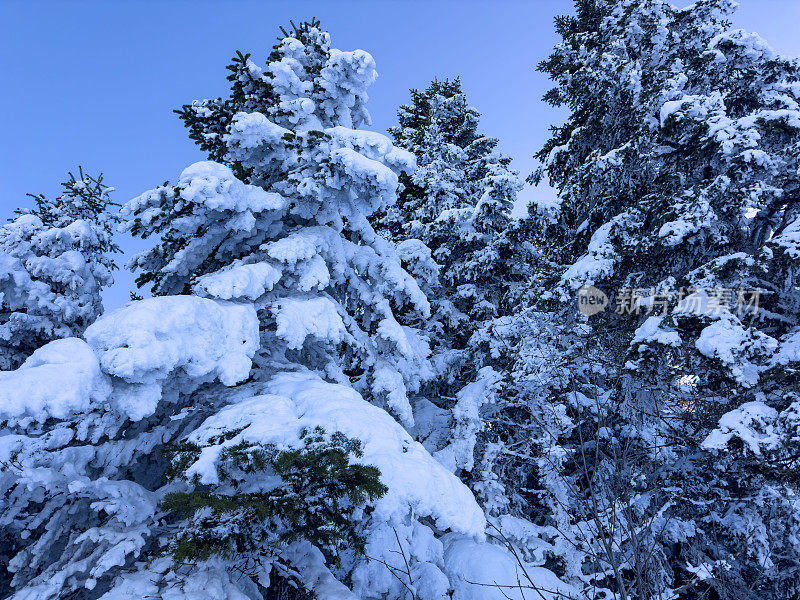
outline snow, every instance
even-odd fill
[[[277,325],[276,335],[287,343],[288,348],[300,349],[308,337],[312,336],[318,340],[326,342],[337,343],[341,341],[346,337],[347,333],[343,320],[337,309],[337,304],[325,296],[316,298],[304,299],[289,298],[278,301],[272,309]]]
[[[181,197],[187,201],[205,206],[212,210],[231,210],[239,212],[251,211],[256,212],[279,210],[285,206],[285,199],[278,194],[265,191],[259,187],[245,184],[235,177],[231,169],[225,165],[211,161],[198,161],[182,171],[178,183],[181,190]],[[121,212],[124,216],[134,214],[138,209],[147,205],[156,190],[142,195],[123,206]]]
[[[738,382],[746,387],[751,387],[758,383],[760,368],[748,359],[757,354],[767,354],[775,351],[778,345],[777,341],[767,335],[751,330],[746,330],[731,317],[721,319],[703,329],[695,343],[696,349],[706,357],[718,359],[730,369],[731,373]]]
[[[394,202],[398,183],[398,178],[397,174],[381,162],[369,158],[348,147],[342,147],[332,151],[330,155],[330,164],[337,171],[336,175],[327,178],[327,184],[332,188],[337,189],[341,187],[343,180],[355,189],[374,189],[374,193],[370,194],[373,203],[367,210],[369,214]]]
[[[323,290],[328,287],[331,282],[331,274],[325,261],[320,255],[316,255],[307,261],[304,261],[299,267],[299,276],[297,284],[299,289],[304,292],[308,292],[314,290]]]
[[[707,294],[711,292],[715,299],[724,299],[728,297],[730,291],[720,287],[719,275],[725,271],[751,267],[755,266],[755,261],[752,255],[744,252],[736,252],[719,256],[690,271],[687,275],[692,287]]]
[[[99,600],[128,600],[150,598],[157,598],[161,600],[251,600],[251,596],[239,590],[237,578],[226,571],[224,565],[213,559],[205,562],[192,572],[189,577],[170,572],[169,557],[154,561],[147,568],[133,573],[127,573],[118,579],[110,590],[100,597]],[[163,587],[156,582],[164,575],[167,585]]]
[[[743,29],[737,28],[728,30],[717,35],[710,40],[709,45],[712,48],[724,47],[725,45],[734,46],[750,60],[763,60],[770,61],[776,59],[776,53],[770,46],[766,40],[756,33],[747,31]]]
[[[331,49],[330,54],[322,71],[319,84],[325,92],[318,103],[320,111],[325,115],[327,122],[352,127],[371,124],[371,118],[364,104],[368,98],[366,90],[377,78],[374,59],[369,53],[362,50],[346,51]]]
[[[675,331],[668,331],[660,328],[664,320],[664,316],[652,316],[647,318],[643,324],[635,331],[631,346],[638,343],[655,342],[659,344],[675,347],[681,347],[681,342],[680,335]]]
[[[601,277],[611,275],[616,261],[616,252],[610,240],[611,232],[616,221],[612,220],[599,227],[592,236],[587,247],[587,253],[567,269],[561,277],[561,285],[566,285],[573,291],[585,285],[592,285]]]
[[[246,113],[241,112],[234,115],[230,128],[230,133],[226,135],[227,141],[232,142],[245,149],[252,149],[261,146],[279,146],[285,143],[284,136],[294,136],[292,131],[282,127],[270,121],[266,116],[259,112]]]
[[[734,438],[741,440],[748,449],[755,455],[760,457],[763,449],[775,449],[780,443],[780,437],[776,434],[774,425],[779,413],[773,408],[759,401],[746,402],[736,409],[727,413],[720,418],[718,427],[707,436],[701,445],[705,448],[715,450],[722,450],[726,448],[730,440]]]
[[[397,172],[401,171],[412,172],[416,169],[416,159],[414,155],[403,148],[395,147],[390,139],[386,136],[376,132],[352,129],[340,126],[325,129],[339,144],[352,149],[372,160],[379,160]]]
[[[747,337],[744,329],[728,320],[724,320],[705,327],[696,342],[697,349],[704,355],[710,358],[718,358],[727,364],[733,365],[736,361],[734,351],[742,347]]]
[[[200,277],[193,287],[194,292],[199,295],[224,300],[236,300],[247,299],[251,301],[256,300],[272,289],[282,276],[282,271],[270,263],[264,262],[249,264],[237,262],[231,265],[211,274]]]
[[[553,547],[545,538],[548,534],[549,527],[536,525],[527,520],[507,514],[500,514],[491,528],[498,531],[508,540],[513,542],[515,546],[524,550],[525,556],[529,557],[539,565],[545,563]],[[562,413],[565,419],[566,414]],[[557,449],[552,450],[557,453]]]
[[[359,600],[356,596],[342,583],[335,578],[325,563],[325,559],[320,551],[309,543],[304,541],[299,541],[290,545],[283,553],[287,560],[302,571],[302,583],[321,600]]]
[[[263,393],[230,405],[206,420],[188,439],[193,442],[205,446],[199,459],[186,473],[190,476],[197,473],[202,483],[212,484],[217,481],[215,460],[223,448],[243,441],[276,445],[281,448],[300,447],[300,431],[322,426],[329,434],[338,431],[362,441],[364,454],[360,462],[378,467],[381,473],[381,480],[389,489],[388,493],[377,501],[374,515],[380,521],[399,522],[411,512],[419,517],[430,517],[440,530],[450,530],[482,539],[484,534],[485,519],[470,490],[457,478],[446,470],[385,411],[368,403],[355,391],[349,387],[328,383],[309,373],[279,373],[264,386]],[[241,429],[240,433],[218,445],[209,443],[224,432]]]
[[[792,259],[796,259],[800,258],[800,218],[795,218],[790,222],[782,232],[771,240],[771,243],[775,244],[782,248],[787,255]]]
[[[780,365],[785,366],[796,362],[800,362],[800,330],[795,330],[784,337],[780,342],[777,351],[771,360],[771,365]]]
[[[396,253],[406,271],[415,279],[423,293],[432,298],[434,286],[439,282],[440,267],[433,258],[429,247],[419,239],[411,238],[398,243],[396,247]]]
[[[413,411],[407,395],[406,385],[400,372],[382,360],[374,369],[371,389],[377,396],[384,395],[388,409],[406,426],[411,428],[414,424]]]
[[[687,570],[692,573],[701,581],[709,580],[715,578],[714,572],[716,567],[719,565],[726,566],[728,561],[721,561],[705,562],[695,566],[690,563],[686,563]]]
[[[204,160],[183,170],[177,186],[166,185],[147,192],[124,205],[120,212],[127,220],[121,228],[139,236],[157,236],[162,238],[157,245],[134,256],[128,263],[128,268],[146,270],[154,275],[153,292],[159,295],[184,293],[195,282],[194,277],[207,274],[211,268],[229,266],[237,256],[231,256],[237,246],[243,247],[248,252],[241,252],[241,256],[249,255],[281,219],[288,204],[283,196],[240,181],[227,166]]]
[[[310,260],[322,250],[330,247],[332,241],[338,237],[334,231],[326,227],[308,227],[282,238],[268,243],[264,247],[270,257],[274,259],[294,266],[298,261]]]
[[[394,344],[402,355],[409,358],[415,357],[420,349],[420,340],[412,328],[401,326],[393,317],[386,317],[379,322],[376,332],[378,336]]]
[[[178,184],[182,189],[181,196],[188,201],[204,205],[213,210],[231,210],[242,211],[249,210],[255,212],[282,209],[286,202],[279,194],[266,192],[262,188],[245,184],[236,178],[229,167],[212,161],[201,161],[188,166],[181,174]]]
[[[503,375],[490,367],[483,367],[478,372],[475,381],[469,383],[457,392],[456,403],[452,410],[453,424],[452,441],[434,456],[454,473],[458,469],[463,469],[468,472],[474,469],[474,451],[477,441],[477,436],[483,427],[481,412],[483,405],[494,401],[495,395]]]
[[[413,590],[413,597],[423,600],[447,600],[450,584],[447,576],[443,571],[443,545],[430,529],[416,520],[405,523],[379,524],[370,531],[365,548],[366,554],[376,560],[362,561],[352,574],[353,588],[359,598],[407,598],[406,590]],[[391,565],[391,570],[385,565]]]
[[[452,600],[527,600],[534,597],[543,600],[559,600],[564,596],[578,598],[578,591],[563,582],[553,573],[547,569],[524,564],[520,565],[514,556],[506,549],[496,545],[478,542],[473,539],[455,534],[449,534],[443,537],[445,569],[449,575],[454,589]]]
[[[668,119],[682,110],[685,105],[693,100],[693,97],[686,97],[679,99],[665,102],[662,106],[659,113],[659,123],[663,129]]]
[[[16,371],[0,372],[0,420],[30,417],[41,424],[49,418],[65,419],[78,414],[88,412],[93,408],[107,404],[111,391],[110,379],[101,371],[99,361],[86,342],[77,338],[66,338],[52,342],[35,351]]]
[[[659,230],[657,236],[662,238],[667,246],[676,246],[691,236],[711,227],[716,220],[716,216],[708,201],[704,198],[694,198],[690,197],[684,201],[677,202],[673,210],[681,214],[678,219],[664,223]]]
[[[86,340],[97,355],[104,372],[134,384],[144,384],[152,390],[155,385],[157,390],[170,374],[179,369],[192,379],[219,379],[224,385],[233,385],[247,377],[251,367],[251,359],[259,345],[259,324],[253,305],[217,301],[191,296],[166,296],[133,302],[98,319],[85,333]],[[147,403],[133,397],[127,409],[132,419],[138,420],[152,413],[160,397],[160,391],[149,394]]]

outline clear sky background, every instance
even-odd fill
[[[516,168],[525,176],[536,166],[531,156],[546,138],[549,125],[562,119],[564,114],[540,101],[550,82],[534,69],[554,45],[553,16],[572,11],[571,0],[375,0],[303,1],[186,0],[0,1],[0,219],[10,216],[15,207],[31,205],[26,192],[56,194],[67,171],[81,165],[91,173],[104,172],[106,182],[116,188],[114,199],[121,203],[167,180],[175,180],[186,165],[205,158],[188,138],[173,109],[196,98],[216,97],[227,92],[226,65],[236,49],[252,53],[256,63],[263,63],[282,25],[315,17],[332,33],[333,46],[344,50],[365,49],[375,57],[380,78],[370,90],[373,129],[382,132],[395,123],[396,107],[408,99],[408,88],[425,86],[433,78],[461,76],[469,101],[483,113],[482,131],[501,139],[501,150],[513,157]],[[734,25],[757,31],[782,53],[800,56],[800,0],[742,0]],[[115,286],[105,294],[107,309],[123,304],[134,287],[132,274],[120,269]],[[554,194],[546,186],[522,191],[523,203],[538,195]],[[121,243],[128,254],[150,243],[122,238]]]

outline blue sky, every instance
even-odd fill
[[[166,0],[24,1],[0,0],[0,129],[5,143],[0,144],[0,219],[10,216],[15,207],[30,205],[26,192],[54,194],[65,173],[79,164],[91,172],[104,172],[106,182],[116,188],[115,200],[121,203],[167,180],[175,180],[185,166],[204,157],[188,139],[173,109],[195,98],[214,97],[226,92],[225,66],[236,49],[251,52],[256,62],[263,62],[277,36],[279,25],[316,16],[331,32],[334,46],[346,50],[361,48],[374,55],[380,76],[370,91],[373,130],[382,131],[394,124],[397,105],[407,100],[409,87],[424,87],[432,78],[461,76],[469,101],[483,113],[482,130],[501,139],[501,149],[513,157],[515,166],[526,176],[535,166],[531,156],[546,138],[548,126],[564,116],[540,101],[550,82],[534,68],[554,44],[553,16],[571,11],[570,0],[419,1],[363,0],[322,1]],[[800,56],[800,3],[795,0],[743,0],[734,24],[761,33],[779,52]],[[108,309],[122,304],[133,287],[133,276],[123,269],[116,274],[117,284],[105,294]],[[524,190],[523,199],[553,193],[546,188]],[[122,244],[128,253],[149,243],[122,239]]]

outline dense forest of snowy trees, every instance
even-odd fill
[[[16,600],[504,600],[788,600],[800,597],[800,128],[800,60],[777,55],[759,36],[730,27],[731,0],[702,0],[682,10],[662,0],[576,0],[574,14],[555,20],[560,41],[539,67],[555,85],[543,100],[567,109],[567,121],[553,127],[529,182],[550,181],[557,197],[530,205],[522,219],[510,216],[524,181],[483,127],[458,78],[426,82],[398,101],[398,124],[385,134],[371,131],[367,92],[377,73],[370,53],[338,50],[318,20],[291,25],[263,60],[238,52],[228,68],[229,95],[188,103],[177,111],[192,139],[209,157],[117,208],[101,176],[70,173],[59,197],[33,196],[35,209],[20,209],[0,230],[0,597]],[[142,238],[148,248],[127,260],[143,293],[118,310],[102,311],[101,291],[113,283],[118,230]]]

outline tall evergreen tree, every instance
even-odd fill
[[[509,452],[494,468],[509,475],[507,489],[518,510],[545,527],[542,534],[558,548],[567,574],[597,598],[609,593],[626,598],[786,598],[796,596],[800,555],[795,469],[798,402],[796,383],[797,291],[794,286],[800,128],[798,60],[777,56],[760,37],[730,27],[728,0],[708,0],[681,10],[661,0],[583,0],[576,3],[576,14],[556,20],[562,40],[541,67],[557,84],[545,99],[572,111],[566,123],[557,128],[538,156],[559,197],[555,205],[533,207],[526,229],[539,250],[540,274],[532,280],[529,309],[516,320],[520,410],[527,413],[531,431],[514,437],[516,458]],[[611,308],[588,318],[576,313],[576,294],[587,284],[598,287],[611,297]],[[523,487],[537,489],[544,504],[515,491]]]
[[[498,140],[479,133],[480,113],[468,104],[459,79],[432,82],[425,91],[411,90],[411,104],[400,106],[397,126],[389,130],[396,143],[417,156],[417,171],[400,173],[402,187],[396,204],[388,208],[378,221],[385,234],[399,244],[400,256],[419,278],[426,281],[433,300],[433,316],[428,325],[438,373],[426,390],[430,402],[450,413],[444,437],[431,421],[418,433],[446,465],[466,473],[473,470],[477,440],[483,428],[483,418],[501,378],[489,349],[489,324],[508,313],[509,289],[522,278],[510,230],[510,213],[521,185],[516,172],[510,169],[510,159],[497,151]],[[431,267],[431,259],[439,268]]]
[[[193,138],[224,163],[200,163],[184,171],[177,186],[162,186],[124,207],[133,235],[161,235],[160,244],[134,258],[130,265],[142,271],[138,284],[151,283],[155,295],[194,293],[228,299],[245,298],[257,302],[264,324],[264,361],[300,360],[333,380],[350,384],[390,409],[406,425],[414,422],[408,398],[430,371],[427,345],[412,326],[430,313],[428,301],[412,277],[403,270],[391,244],[376,234],[366,217],[394,201],[399,170],[412,170],[413,158],[381,135],[350,128],[369,123],[365,91],[375,78],[373,58],[363,51],[341,52],[330,48],[329,36],[312,22],[300,25],[272,51],[266,71],[258,67],[246,55],[237,55],[230,67],[232,84],[230,98],[195,102],[179,111]]]
[[[79,169],[77,176],[71,172],[62,186],[64,192],[53,200],[43,195],[30,195],[35,201],[34,209],[19,209],[16,218],[0,228],[0,260],[3,264],[0,280],[0,368],[6,370],[18,367],[33,351],[54,339],[78,335],[102,313],[101,290],[113,283],[112,272],[116,267],[112,255],[120,250],[112,240],[117,218],[110,210],[113,205],[109,197],[113,189],[102,184],[102,175],[95,178]]]

